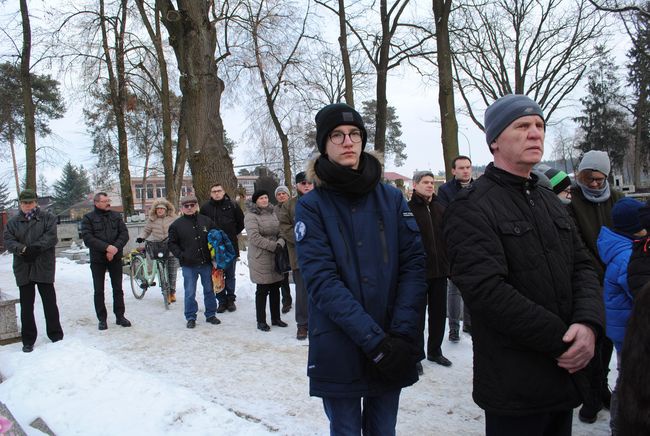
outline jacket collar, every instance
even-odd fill
[[[513,188],[520,190],[525,189],[531,189],[536,187],[539,178],[533,173],[527,178],[515,175],[499,168],[495,167],[493,163],[489,163],[485,171],[484,175],[502,186]]]

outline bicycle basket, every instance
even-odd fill
[[[147,241],[145,250],[148,256],[153,259],[165,259],[169,256],[169,252],[167,242],[164,241],[160,242]]]

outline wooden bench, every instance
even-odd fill
[[[19,299],[10,296],[0,290],[0,345],[4,345],[21,341],[21,335],[18,329],[16,311],[16,304],[19,303]]]

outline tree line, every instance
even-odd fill
[[[375,150],[399,164],[406,156],[397,114],[386,98],[390,72],[409,68],[438,89],[438,108],[445,165],[449,177],[451,160],[458,154],[458,114],[466,115],[482,130],[482,112],[493,100],[508,93],[526,93],[541,104],[549,126],[586,77],[588,87],[581,114],[575,118],[580,133],[561,136],[554,153],[570,162],[579,151],[594,148],[609,151],[616,169],[629,164],[636,183],[648,164],[648,2],[615,3],[586,0],[511,0],[107,0],[73,1],[47,9],[27,8],[38,3],[21,0],[3,35],[13,50],[3,55],[0,108],[0,140],[13,150],[17,140],[25,145],[25,186],[38,190],[36,165],[47,161],[47,150],[36,148],[36,138],[49,134],[48,122],[65,114],[58,81],[42,71],[57,71],[56,78],[73,80],[72,89],[81,104],[97,162],[92,178],[103,183],[119,183],[125,215],[132,214],[136,206],[131,191],[132,173],[145,179],[154,171],[164,174],[166,197],[177,203],[183,176],[190,172],[198,198],[207,199],[210,184],[218,179],[231,194],[237,189],[231,154],[235,144],[228,139],[221,116],[233,103],[247,107],[245,133],[249,142],[256,143],[255,161],[279,161],[285,185],[291,186],[294,172],[313,150],[313,114],[321,105],[342,101],[359,108],[367,122]],[[627,86],[621,86],[611,54],[604,48],[609,37],[622,25],[632,43],[627,66]]]

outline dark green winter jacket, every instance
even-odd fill
[[[55,271],[55,247],[58,241],[57,234],[57,218],[50,213],[38,209],[29,221],[22,212],[11,218],[8,222],[4,232],[4,239],[7,250],[14,254],[13,267],[17,285],[22,286],[31,282],[46,283],[54,283]],[[21,254],[26,246],[40,248],[40,253],[33,259],[28,259]]]
[[[587,200],[578,186],[573,186],[571,191],[572,195],[571,202],[568,206],[569,213],[574,221],[582,239],[590,254],[592,264],[598,275],[599,281],[602,285],[604,277],[605,266],[600,259],[597,246],[597,240],[602,226],[613,227],[611,210],[613,206],[618,200],[624,196],[621,192],[612,190],[609,199],[601,203],[597,203]]]

